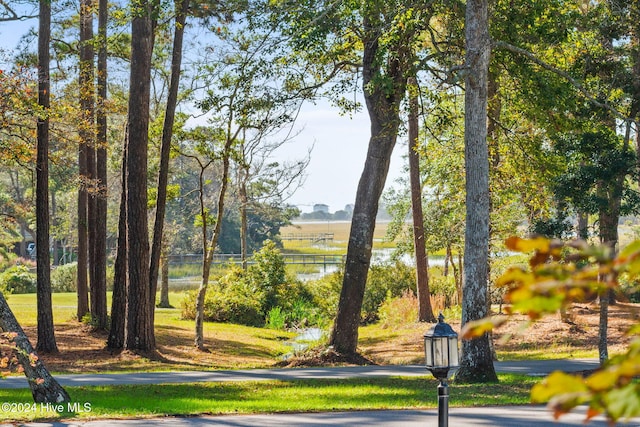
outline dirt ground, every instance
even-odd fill
[[[278,360],[252,353],[241,354],[237,351],[225,351],[224,345],[213,345],[210,353],[197,352],[191,344],[191,338],[188,332],[173,331],[169,334],[157,330],[158,352],[144,357],[130,353],[113,353],[105,349],[106,333],[92,331],[90,327],[77,323],[69,323],[56,328],[56,337],[60,353],[55,355],[39,355],[51,372],[64,373],[132,371],[141,369],[172,370],[224,368],[255,366],[274,366],[282,363]],[[549,357],[549,353],[583,357],[585,351],[597,349],[598,339],[599,307],[593,304],[577,304],[569,311],[571,323],[562,322],[559,315],[549,316],[528,327],[526,316],[514,316],[494,334],[497,353],[504,359],[510,358],[509,353],[526,350],[533,358],[537,355]],[[367,359],[378,364],[423,363],[422,336],[430,326],[426,324],[416,324],[399,330],[389,329],[386,335],[376,338],[361,337],[359,349],[366,359],[352,361],[358,364]],[[610,355],[624,351],[630,339],[624,334],[640,317],[640,304],[621,303],[610,307],[608,340]],[[35,343],[35,328],[26,328],[27,333]],[[300,363],[306,365],[320,362],[313,357]],[[459,324],[450,321],[455,330],[459,330]]]

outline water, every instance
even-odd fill
[[[310,344],[312,344],[322,339],[324,334],[323,330],[319,328],[307,328],[300,331],[300,334],[293,338],[291,341],[285,342],[285,345],[291,347],[292,351],[289,353],[283,356],[285,360],[293,356],[295,353],[303,351],[309,348]]]

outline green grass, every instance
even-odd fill
[[[319,379],[313,380],[205,383],[95,387],[72,387],[66,388],[73,400],[82,410],[90,408],[90,412],[42,411],[38,404],[35,411],[10,412],[0,411],[0,421],[23,421],[43,419],[152,417],[170,415],[222,414],[238,414],[292,412],[318,412],[322,411],[433,408],[437,406],[437,382],[430,376],[355,379]],[[516,405],[529,403],[529,390],[539,379],[518,375],[499,375],[499,384],[474,384],[462,385],[452,384],[450,388],[450,406],[505,405]],[[0,402],[32,404],[30,392],[26,390],[0,390]]]
[[[36,298],[36,294],[11,294],[6,296],[8,303],[21,326],[33,326],[37,324]],[[65,323],[75,318],[76,314],[77,300],[77,293],[52,293],[52,299],[53,315],[55,324]],[[156,308],[156,317],[160,323],[171,323],[171,319],[179,319],[179,310],[169,310]],[[179,308],[180,302],[185,295],[185,292],[169,292],[169,300],[173,306]],[[107,305],[110,310],[112,292],[107,292]]]

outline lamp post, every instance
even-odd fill
[[[458,334],[452,329],[450,325],[444,322],[444,316],[440,312],[438,323],[434,325],[431,329],[424,334],[425,356],[425,361],[426,369],[430,371],[435,378],[439,380],[438,391],[438,427],[448,427],[448,375],[451,368],[459,366],[458,347]]]

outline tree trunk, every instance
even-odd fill
[[[223,165],[220,190],[217,203],[217,213],[213,232],[209,243],[207,247],[207,214],[204,202],[204,197],[203,168],[200,177],[200,205],[202,220],[203,256],[202,281],[198,293],[196,301],[195,338],[194,344],[200,350],[205,350],[203,329],[204,317],[204,304],[208,287],[211,265],[219,236],[223,220],[225,198],[228,186],[231,151],[232,144],[234,141],[230,133],[228,133],[222,155]]]
[[[483,318],[488,314],[488,263],[490,202],[489,197],[489,168],[487,138],[487,99],[488,69],[490,54],[490,42],[488,30],[488,7],[487,0],[469,0],[467,4],[465,26],[467,72],[465,82],[465,158],[466,180],[466,213],[463,296],[462,307],[462,326],[469,322]],[[460,367],[455,377],[456,382],[482,382],[497,381],[497,377],[493,364],[489,335],[486,334],[480,338],[463,341]]]
[[[248,172],[243,165],[240,172],[240,187],[239,191],[240,205],[240,235],[242,268],[246,271],[247,269],[248,250],[247,246],[248,242],[247,237],[248,232],[247,213],[248,198],[247,195],[246,183],[248,175]]]
[[[77,217],[78,248],[77,261],[77,318],[80,322],[89,311],[88,274],[89,258],[88,253],[89,249],[88,240],[88,206],[89,202],[88,189],[89,181],[88,158],[88,150],[93,130],[88,118],[91,114],[88,110],[91,104],[91,99],[86,95],[88,77],[86,70],[86,56],[89,56],[89,60],[92,64],[93,59],[92,54],[86,54],[91,45],[91,24],[86,23],[84,17],[87,12],[87,2],[83,0],[81,8],[80,51],[79,95],[82,120],[79,127],[80,140],[78,147],[78,170],[80,183],[78,190]]]
[[[588,218],[589,218],[587,213],[579,212],[578,215],[578,220],[577,229],[579,238],[582,239],[587,240],[589,236],[588,235]]]
[[[418,150],[418,136],[419,132],[418,119],[418,101],[417,94],[419,90],[416,79],[412,77],[409,81],[409,102],[410,106],[409,119],[409,140],[408,145],[409,169],[411,193],[414,244],[415,252],[418,308],[418,321],[435,323],[436,321],[430,299],[429,280],[429,270],[428,254],[426,250],[426,238],[424,230],[424,221],[422,205],[420,170],[420,158]]]
[[[126,174],[128,159],[128,130],[127,130],[123,146],[122,164],[120,210],[119,214],[117,250],[114,266],[114,276],[111,313],[111,324],[107,343],[107,347],[113,350],[119,350],[124,347],[127,301],[127,282],[128,278],[127,265],[127,225]]]
[[[161,280],[160,297],[160,301],[158,306],[162,308],[172,308],[169,299],[169,256],[168,252],[169,250],[169,246],[167,242],[166,235],[163,240],[163,244],[160,261],[161,265]]]
[[[127,207],[127,236],[128,274],[127,319],[125,333],[125,349],[146,352],[155,350],[155,338],[151,312],[156,304],[151,304],[152,299],[149,278],[149,234],[147,216],[147,176],[150,76],[153,39],[152,6],[150,1],[142,1],[132,20],[131,61],[129,104],[128,115],[129,135],[126,185]]]
[[[185,23],[189,5],[189,0],[175,0],[176,17],[171,69],[171,76],[162,135],[159,175],[158,179],[156,212],[150,261],[149,276],[151,294],[151,304],[154,306],[158,279],[158,274],[163,242],[163,231],[166,207],[168,175],[171,143],[177,103],[181,68],[183,39]],[[155,323],[152,315],[155,311],[151,310],[151,324]]]
[[[100,329],[107,329],[108,325],[107,302],[107,281],[106,277],[107,249],[107,150],[108,143],[107,136],[107,114],[105,107],[107,96],[107,31],[108,9],[107,0],[99,0],[98,32],[99,36],[99,46],[97,72],[97,112],[96,179],[95,222],[93,226],[95,230],[94,265],[94,283],[91,284],[92,300],[91,310],[95,326]]]
[[[45,353],[54,353],[58,351],[55,338],[51,297],[50,268],[49,237],[49,188],[48,165],[49,136],[50,80],[49,67],[50,55],[49,51],[51,14],[50,4],[48,0],[41,0],[38,45],[38,104],[42,109],[42,115],[37,118],[37,148],[36,171],[36,242],[37,296],[37,333],[38,337],[37,346],[38,351]]]
[[[393,79],[392,88],[382,87],[376,79],[383,79],[377,58],[379,43],[379,32],[372,30],[376,26],[370,21],[379,19],[374,15],[364,17],[364,28],[368,30],[363,38],[363,84],[365,100],[371,123],[371,135],[363,171],[358,185],[351,226],[342,287],[336,316],[329,343],[337,352],[348,355],[356,353],[362,304],[371,256],[374,230],[380,197],[384,187],[389,167],[391,155],[396,142],[399,123],[399,104],[405,93],[406,81],[399,66],[393,68],[384,78]]]
[[[68,394],[50,374],[40,359],[38,359],[30,342],[15,317],[2,293],[0,291],[0,328],[6,333],[13,337],[12,340],[17,349],[16,355],[24,370],[34,401],[38,403],[54,403],[69,402],[70,398]]]

